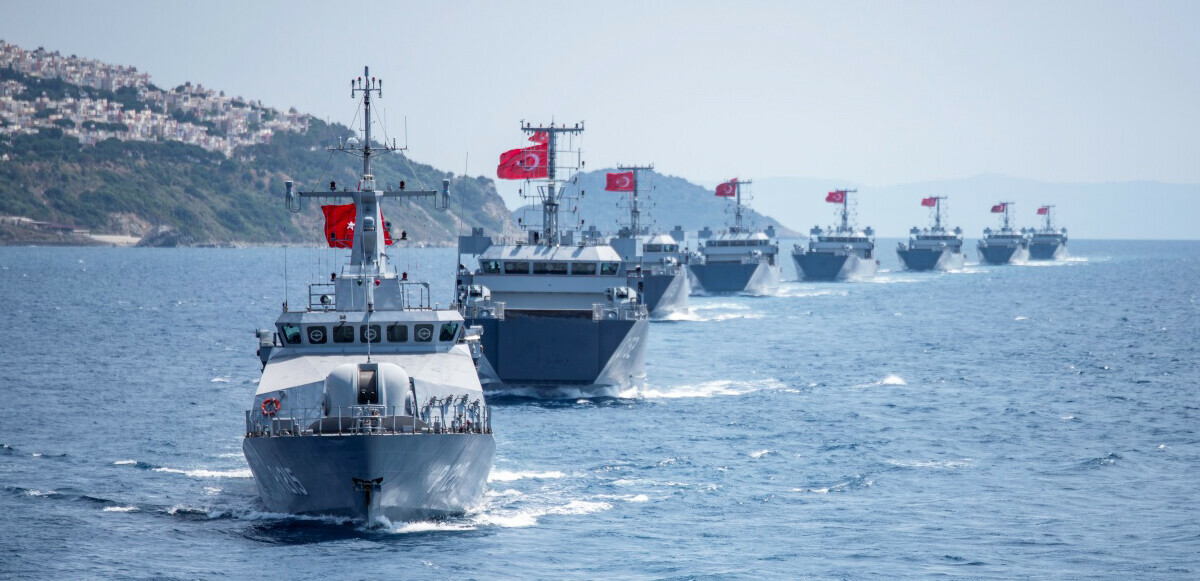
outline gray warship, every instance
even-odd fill
[[[1003,213],[1001,229],[995,232],[990,228],[985,228],[983,237],[978,244],[978,250],[981,261],[990,264],[999,265],[1025,262],[1029,257],[1029,234],[1023,229],[1019,232],[1010,227],[1010,217],[1011,207],[1015,202],[1001,202],[991,207],[991,213]]]
[[[908,270],[919,271],[939,270],[943,271],[961,269],[965,263],[965,256],[962,250],[963,242],[962,228],[957,227],[949,233],[942,225],[941,203],[945,196],[935,196],[922,199],[923,206],[934,206],[934,221],[932,226],[923,230],[914,226],[910,231],[910,237],[908,243],[900,242],[897,251],[902,262]]]
[[[849,195],[857,190],[841,189],[828,193],[825,201],[839,204],[840,225],[826,229],[816,226],[810,230],[810,238],[807,245],[795,244],[792,255],[798,271],[804,280],[815,281],[837,281],[867,279],[876,275],[878,263],[874,253],[875,242],[873,229],[869,227],[858,231],[850,220]]]
[[[441,191],[379,190],[371,171],[371,155],[396,149],[392,146],[372,147],[370,95],[381,95],[381,84],[364,69],[363,77],[352,81],[352,96],[361,95],[364,124],[362,146],[353,137],[330,149],[362,156],[364,172],[358,187],[311,192],[296,192],[292,181],[285,183],[288,210],[299,212],[302,198],[351,200],[354,212],[349,237],[331,237],[331,246],[351,248],[349,258],[330,282],[310,283],[306,303],[295,309],[286,300],[273,330],[258,331],[262,376],[250,410],[245,413],[244,453],[265,507],[271,512],[344,516],[374,522],[382,517],[396,522],[461,514],[481,499],[495,451],[488,410],[472,356],[478,352],[478,330],[469,329],[458,311],[431,308],[429,284],[409,281],[392,266],[386,251],[389,235],[380,207],[385,198],[432,197],[436,206],[444,210],[450,183],[444,180]]]
[[[735,179],[718,186],[717,196],[734,198],[734,224],[726,230],[714,235],[707,227],[698,234],[702,242],[699,256],[688,263],[699,289],[707,293],[743,293],[755,295],[769,294],[778,287],[780,279],[780,267],[777,262],[778,244],[773,239],[775,230],[771,227],[764,231],[753,231],[744,225],[742,185],[750,185],[752,181]]]
[[[616,191],[631,191],[631,197],[629,203],[630,223],[608,242],[621,256],[628,269],[632,267],[631,278],[652,318],[661,318],[686,309],[691,286],[680,245],[672,236],[663,234],[647,235],[647,229],[641,225],[641,213],[639,196],[642,190],[641,171],[653,170],[653,164],[645,166],[618,165],[621,179],[631,178],[631,182],[617,184],[621,189]]]
[[[541,395],[556,396],[564,386],[597,395],[644,386],[648,312],[636,289],[637,280],[616,249],[592,237],[575,244],[572,231],[560,231],[558,214],[567,180],[557,180],[558,142],[563,136],[583,132],[583,125],[533,126],[523,122],[522,131],[544,138],[548,165],[543,183],[536,190],[542,206],[541,229],[530,229],[524,241],[493,240],[480,229],[459,238],[459,253],[476,257],[478,265],[473,271],[460,263],[456,284],[456,304],[468,324],[482,327],[482,355],[478,364],[479,375],[486,390],[502,390],[514,387],[531,388]]]
[[[1038,214],[1046,216],[1043,227],[1033,231],[1029,244],[1029,258],[1036,260],[1057,260],[1065,257],[1067,253],[1067,229],[1055,230],[1052,219],[1053,205],[1039,207]]]

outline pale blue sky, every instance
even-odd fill
[[[366,64],[386,82],[382,107],[392,136],[401,135],[406,114],[412,158],[458,173],[470,151],[470,173],[493,176],[497,154],[521,143],[518,121],[586,121],[585,157],[590,168],[625,162],[654,162],[659,170],[707,184],[731,176],[827,178],[875,186],[991,173],[1052,182],[1156,181],[1200,184],[1200,2],[1013,1],[991,2],[420,2],[339,3],[317,2],[81,2],[0,0],[0,38],[32,49],[38,46],[138,67],[164,88],[187,80],[346,123],[355,111],[345,85]]]

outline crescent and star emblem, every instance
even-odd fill
[[[540,156],[535,153],[526,153],[517,164],[527,171],[534,169],[540,166]]]
[[[618,188],[627,188],[631,187],[632,181],[629,176],[620,176],[618,180]]]

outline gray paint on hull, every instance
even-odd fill
[[[1029,253],[1029,258],[1037,260],[1054,260],[1062,258],[1066,253],[1066,243],[1039,243],[1035,242],[1030,244]]]
[[[243,450],[267,510],[282,513],[332,515],[372,521],[380,516],[395,521],[411,521],[461,514],[478,502],[484,489],[495,451],[495,443],[492,434],[427,434],[272,437],[249,437],[244,440]],[[381,479],[377,490],[371,492],[370,498],[361,490],[356,490],[354,479],[372,480]]]
[[[877,265],[874,259],[865,259],[853,254],[838,255],[821,252],[809,252],[792,255],[797,268],[797,272],[802,274],[803,278],[810,281],[834,281],[870,278],[876,274]]]
[[[697,280],[700,290],[709,293],[722,293],[743,292],[751,294],[768,294],[778,287],[780,276],[780,267],[763,262],[753,263],[728,262],[690,263],[690,268]]]
[[[589,312],[585,317],[517,314],[509,310],[505,319],[467,319],[467,324],[482,326],[483,361],[479,364],[480,378],[486,391],[500,389],[506,386],[640,386],[645,377],[645,354],[649,325],[647,319],[593,321]]]
[[[1029,256],[1029,250],[1023,246],[1013,246],[990,245],[979,248],[980,259],[984,262],[991,264],[998,265],[1024,262]]]
[[[646,306],[652,317],[663,317],[673,312],[687,309],[687,298],[690,293],[690,280],[685,269],[681,268],[674,274],[646,274],[642,290]]]
[[[955,252],[949,249],[941,249],[935,250],[925,249],[911,250],[897,250],[900,259],[908,270],[919,271],[939,270],[941,271],[961,269],[965,263],[965,255],[961,252]]]

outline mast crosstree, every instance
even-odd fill
[[[543,215],[541,243],[547,246],[557,246],[560,242],[559,221],[558,216],[561,194],[557,187],[556,176],[556,164],[557,158],[556,147],[558,136],[562,134],[575,134],[584,132],[584,125],[582,121],[573,127],[557,126],[553,123],[548,126],[536,126],[523,122],[522,130],[533,135],[539,133],[545,133],[547,137],[548,158],[547,163],[547,182],[543,202]]]

